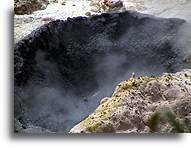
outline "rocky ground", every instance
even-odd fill
[[[85,133],[104,132],[127,133],[133,132],[137,133],[158,132],[190,132],[191,112],[191,70],[188,69],[174,74],[163,74],[157,77],[152,76],[150,77],[145,76],[137,77],[133,74],[131,78],[119,84],[114,92],[112,96],[104,98],[100,103],[96,110],[85,119],[71,129],[70,133]],[[83,16],[88,17],[95,14],[100,14],[104,12],[108,12],[110,13],[128,10],[133,10],[162,17],[176,17],[186,19],[189,23],[191,16],[191,1],[187,0],[120,0],[124,4],[119,3],[119,0],[112,0],[117,2],[113,4],[110,0],[105,1],[101,0],[34,0],[35,2],[34,6],[29,5],[28,2],[24,6],[18,1],[27,2],[24,0],[17,0],[15,3],[15,8],[14,23],[14,42],[16,43],[25,36],[29,34],[38,27],[42,25],[58,19],[65,20],[69,17]],[[24,133],[50,133],[52,132],[44,128],[28,124],[27,126],[23,124],[21,119],[17,118],[20,120],[15,119],[15,132]],[[27,59],[24,61],[29,68],[24,69],[23,75],[31,77],[25,73],[30,71],[30,66],[35,63],[29,61],[33,58],[29,51],[34,52],[33,47],[33,43],[31,46],[27,43],[25,47],[29,46],[29,50],[24,51],[21,46],[22,56]],[[187,51],[183,54],[189,55],[180,61],[186,63],[190,68],[191,60],[191,56],[187,53],[191,53],[189,48],[190,42],[188,33],[184,33],[189,43],[188,44],[184,42],[184,38],[182,38],[182,43],[188,46],[183,45]],[[41,44],[41,40],[35,39],[31,41],[37,41],[37,45],[45,51],[49,48],[55,46],[55,49],[61,45],[52,41],[47,44],[47,40],[42,42],[46,44]],[[172,61],[168,62],[169,58],[160,53],[154,53],[160,64],[168,63],[164,66],[168,66]],[[146,26],[147,30],[150,30],[148,22],[142,29]],[[143,46],[134,44],[134,40],[131,40],[133,46]],[[46,33],[55,29],[50,27]],[[32,34],[26,41],[34,38]],[[55,56],[58,61],[59,65],[61,65],[58,56]],[[170,39],[173,35],[161,39]],[[160,62],[161,58],[166,58],[164,62]],[[74,33],[73,37],[75,42],[75,31],[71,29]],[[60,53],[60,58],[62,59],[64,53]],[[60,35],[56,30],[56,38]],[[73,45],[79,47],[84,43],[81,43],[81,44]],[[26,6],[31,8],[26,12]],[[43,58],[44,57],[39,57],[41,63]],[[165,27],[169,32],[172,27],[168,30],[168,26]],[[166,30],[161,32],[161,34],[166,33]],[[37,31],[36,36],[41,35]],[[97,21],[105,21],[107,20],[103,19]],[[152,33],[156,30],[151,29]],[[176,61],[175,64],[181,63]],[[53,21],[51,25],[55,25]],[[68,72],[72,72],[70,68]],[[49,54],[52,55],[57,52]],[[82,60],[77,58],[75,60]],[[21,60],[21,67],[23,61]],[[96,40],[99,36],[95,37]],[[66,28],[66,34],[68,33]],[[147,56],[152,54],[146,54]],[[144,39],[148,42],[146,38]],[[103,46],[105,49],[105,44]],[[20,63],[18,62],[16,66]],[[62,66],[58,69],[60,70]]]
[[[55,19],[62,19],[64,20],[69,17],[84,16],[88,16],[96,14],[99,14],[103,12],[112,12],[129,10],[133,10],[157,16],[166,17],[177,17],[185,19],[190,21],[191,11],[190,12],[191,4],[191,0],[121,0],[123,3],[123,7],[111,8],[103,4],[103,0],[41,0],[33,0],[35,4],[31,4],[33,7],[28,10],[30,12],[25,12],[25,7],[21,14],[26,13],[22,15],[15,14],[14,19],[14,39],[15,43],[22,38],[38,27]],[[18,4],[19,0],[15,0],[15,5]],[[44,1],[39,6],[39,2]],[[19,7],[22,11],[23,7]],[[20,0],[22,2],[26,0]],[[37,10],[42,9],[44,10]]]
[[[14,3],[14,13],[20,15],[26,14],[30,14],[35,11],[40,10],[42,10],[46,8],[49,3],[47,0],[29,0],[31,1],[25,0],[15,0]]]
[[[148,76],[137,77],[134,75],[129,79],[119,84],[111,97],[107,97],[101,100],[100,104],[95,111],[84,120],[70,130],[71,133],[105,133],[109,132],[116,133],[147,133],[153,130],[153,132],[165,133],[174,132],[191,132],[191,70],[184,70],[174,74],[170,74],[166,73],[158,77],[146,77]],[[156,112],[157,112],[163,115],[160,117],[156,116]],[[167,117],[163,116],[167,113]]]

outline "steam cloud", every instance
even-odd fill
[[[129,78],[134,71],[137,76],[144,75],[157,75],[162,73],[166,71],[166,65],[159,65],[156,59],[155,63],[151,63],[150,59],[141,55],[142,56],[137,56],[141,50],[131,51],[131,56],[128,56],[122,52],[119,51],[119,49],[125,48],[128,41],[126,40],[129,35],[135,33],[128,30],[128,33],[124,33],[122,37],[116,42],[112,42],[107,35],[94,36],[96,37],[92,40],[97,48],[106,50],[116,46],[115,52],[109,52],[100,57],[96,57],[94,64],[94,71],[97,84],[97,88],[84,96],[83,94],[78,96],[67,90],[63,86],[63,82],[57,66],[55,63],[50,61],[45,58],[45,53],[42,51],[38,51],[35,59],[38,67],[41,72],[45,74],[41,81],[38,76],[38,78],[32,80],[28,85],[19,92],[19,98],[21,102],[24,102],[23,109],[24,110],[22,116],[23,123],[31,124],[45,128],[49,129],[55,132],[66,132],[70,130],[74,125],[94,111],[99,102],[103,97],[110,96],[116,85],[120,82]],[[186,23],[188,24],[183,25],[179,31],[178,36],[176,42],[176,46],[182,50],[180,54],[187,55],[191,55],[191,33],[190,24]],[[149,57],[146,53],[145,55]]]

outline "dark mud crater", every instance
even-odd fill
[[[14,74],[15,88],[14,107],[15,118],[23,124],[27,128],[28,125],[40,126],[54,132],[66,132],[93,111],[97,106],[101,98],[110,95],[114,89],[116,84],[121,81],[129,78],[133,71],[138,75],[146,74],[149,75],[156,75],[165,72],[175,72],[185,67],[182,61],[184,56],[181,50],[177,44],[177,34],[179,29],[186,21],[174,18],[170,19],[159,18],[148,15],[141,14],[136,12],[127,11],[122,13],[104,14],[87,18],[83,17],[69,18],[65,21],[60,20],[54,21],[40,27],[15,45],[14,52]]]

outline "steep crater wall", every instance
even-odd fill
[[[117,83],[128,78],[134,72],[139,75],[145,74],[150,75],[156,75],[165,72],[174,72],[186,67],[183,62],[184,54],[177,44],[178,37],[177,36],[179,28],[186,22],[180,19],[165,19],[130,11],[120,13],[104,14],[87,18],[83,17],[69,18],[65,21],[59,20],[54,21],[42,26],[20,41],[15,45],[14,52],[14,70],[15,92],[15,117],[27,128],[28,124],[42,127],[54,132],[63,132],[68,131],[75,124],[84,118],[94,110],[98,104],[99,100],[103,97],[111,94]]]

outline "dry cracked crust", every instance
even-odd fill
[[[150,77],[144,76],[140,77],[136,77],[133,75],[130,79],[123,82],[119,84],[111,97],[107,97],[102,100],[96,110],[84,120],[71,129],[70,133],[106,133],[110,132],[119,133],[147,133],[151,131],[149,131],[148,122],[152,115],[157,111],[162,111],[168,108],[175,114],[177,119],[185,119],[191,120],[191,70],[189,69],[173,74],[166,73],[161,76],[155,77]],[[173,132],[173,130],[169,123],[162,121],[159,125],[156,132],[165,133]]]

